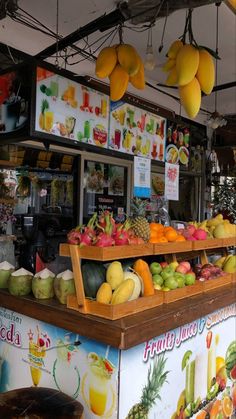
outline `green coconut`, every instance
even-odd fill
[[[8,281],[12,272],[14,271],[14,266],[9,263],[6,261],[0,263],[0,287],[1,289],[6,288],[8,288]]]
[[[30,294],[32,287],[32,280],[33,274],[23,268],[20,268],[20,269],[12,273],[11,274],[8,283],[8,289],[10,293],[11,294],[15,296],[22,296]]]
[[[32,291],[36,299],[45,299],[52,298],[54,295],[54,288],[53,281],[54,283],[55,274],[46,268],[41,271],[35,274],[32,280]]]
[[[57,298],[61,304],[66,304],[67,300],[67,296],[75,294],[75,288],[73,272],[69,270],[67,270],[57,275],[54,281],[54,288],[55,294]]]

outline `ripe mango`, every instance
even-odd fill
[[[170,47],[167,53],[167,56],[170,58],[175,59],[180,49],[183,45],[183,42],[179,40],[177,40],[173,42]]]
[[[213,218],[208,220],[207,222],[207,226],[209,227],[216,226],[221,223],[223,222],[223,216],[222,214],[218,214],[217,216]]]
[[[179,51],[176,57],[176,67],[178,79],[178,85],[180,86],[184,86],[191,82],[194,78],[197,72],[199,64],[199,50],[193,46],[188,44],[185,44]]]
[[[112,289],[113,290],[117,288],[122,282],[124,279],[124,274],[121,262],[117,261],[113,261],[115,262],[110,263],[106,272],[106,280],[110,285]]]
[[[138,71],[140,66],[141,60],[141,59],[136,51],[134,47],[128,44],[122,44],[117,47],[117,54],[119,63],[126,72],[127,72],[129,76],[134,76]]]
[[[112,303],[113,305],[123,303],[129,300],[134,290],[135,284],[134,280],[131,278],[127,278],[129,279],[124,280],[119,286],[113,293],[111,301],[111,305]]]
[[[175,65],[170,72],[165,82],[166,85],[169,86],[173,86],[177,84],[177,79],[178,81],[177,73]]]
[[[185,110],[187,114],[190,118],[194,118],[198,113],[200,108],[201,102],[201,91],[200,86],[198,81],[195,76],[192,81],[186,85],[184,86],[179,87],[180,101]]]
[[[111,302],[112,294],[112,289],[110,284],[106,282],[102,283],[97,292],[96,297],[96,301],[101,303],[108,304]]]
[[[167,72],[174,68],[176,64],[176,60],[171,58],[168,58],[168,59],[164,65],[162,66],[162,70],[165,72]]]
[[[111,74],[115,67],[117,63],[117,56],[116,49],[113,47],[104,47],[100,52],[97,58],[96,63],[95,74],[96,72],[97,77],[101,78],[105,78],[109,76]]]
[[[229,273],[235,273],[236,271],[236,257],[235,255],[231,255],[223,265],[223,271]]]
[[[214,86],[215,80],[215,70],[213,58],[209,52],[203,49],[200,49],[199,54],[199,64],[196,76],[197,80],[198,79],[201,89],[204,93],[208,95],[211,93]]]
[[[134,76],[130,76],[129,80],[132,85],[136,88],[142,90],[145,88],[145,75],[143,62],[140,59],[140,66],[138,71]]]
[[[110,81],[110,97],[112,101],[117,101],[121,99],[125,93],[128,85],[129,80],[129,76],[127,72],[121,67],[118,63],[112,72],[109,77]]]

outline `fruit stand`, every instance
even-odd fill
[[[4,290],[0,290],[0,330],[2,351],[0,384],[1,392],[14,387],[26,387],[32,385],[57,389],[78,400],[83,407],[86,418],[161,418],[202,417],[213,410],[232,413],[235,408],[235,342],[234,337],[236,309],[235,302],[236,292],[234,275],[230,274],[203,282],[168,291],[156,290],[154,295],[142,297],[116,305],[105,304],[85,298],[80,260],[96,261],[100,263],[131,258],[164,256],[170,263],[199,257],[206,264],[208,252],[227,253],[225,239],[209,239],[205,244],[198,242],[198,248],[194,249],[195,242],[172,243],[118,246],[99,248],[88,246],[80,248],[76,245],[60,244],[61,256],[71,257],[74,272],[76,295],[67,296],[67,308],[53,300],[35,300],[32,296],[16,297]],[[7,369],[13,358],[23,378],[20,383],[16,373]],[[227,238],[227,246],[234,245],[234,238]],[[36,349],[33,356],[30,348],[33,343]],[[135,370],[136,374],[135,385],[132,378]],[[172,395],[172,400],[168,400],[168,394]]]

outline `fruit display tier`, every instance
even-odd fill
[[[176,243],[169,243],[164,245],[151,244],[139,245],[116,246],[110,247],[98,248],[91,246],[80,247],[75,245],[60,244],[60,256],[71,257],[74,274],[76,295],[67,296],[67,307],[85,314],[90,314],[107,319],[114,320],[147,310],[154,308],[164,303],[168,303],[204,293],[216,288],[225,286],[233,281],[232,275],[226,275],[213,280],[201,282],[168,292],[156,291],[154,295],[139,297],[132,301],[128,301],[116,305],[99,302],[85,297],[84,285],[81,268],[81,259],[85,259],[102,262],[122,259],[164,254],[168,259],[176,260]],[[207,257],[206,250],[193,249],[193,244],[192,243],[180,243],[182,252],[189,255],[189,259],[195,257],[200,256],[202,263],[207,263]],[[207,243],[206,249],[223,248],[223,239],[211,239],[204,242],[211,242],[211,245]],[[233,245],[234,241],[232,238],[230,242],[228,239],[228,245]],[[177,256],[181,256],[181,251]]]
[[[12,296],[7,290],[0,290],[0,307],[11,310],[17,313],[30,317],[95,340],[114,347],[125,350],[186,324],[194,321],[215,311],[223,308],[236,302],[236,284],[231,283],[220,288],[211,290],[207,293],[200,294],[164,305],[158,306],[152,309],[137,313],[114,321],[92,315],[86,315],[74,310],[69,309],[54,299],[42,300],[37,300],[32,296],[18,297]]]

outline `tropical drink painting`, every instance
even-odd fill
[[[34,334],[30,329],[28,333],[29,339],[29,352],[28,357],[30,364],[30,370],[33,383],[34,386],[38,386],[40,382],[42,374],[42,369],[44,366],[44,360],[46,355],[46,351],[50,345],[50,338],[46,334],[42,334],[37,325],[37,333]]]
[[[82,380],[82,393],[85,401],[91,413],[98,417],[107,418],[111,417],[114,412],[115,405],[116,401],[115,391],[112,382],[113,375],[115,368],[105,355],[104,358],[92,352],[87,355],[88,363],[88,370],[85,374]]]

